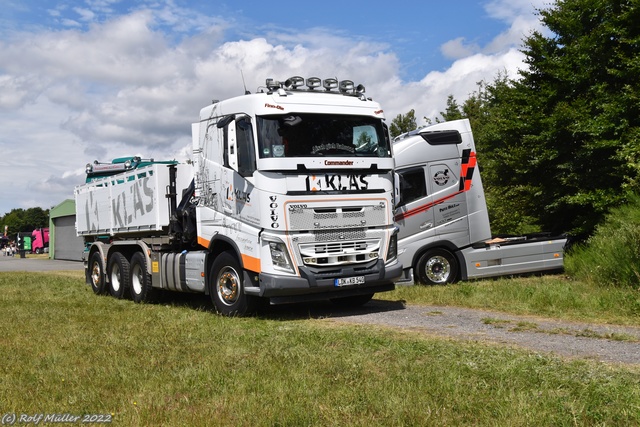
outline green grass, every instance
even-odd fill
[[[593,283],[573,280],[563,275],[547,275],[515,278],[503,278],[463,282],[445,286],[436,286],[426,290],[421,286],[399,286],[391,293],[381,294],[379,298],[402,299],[410,303],[435,305],[458,306],[506,312],[517,314],[536,315],[568,320],[625,325],[640,326],[640,291],[629,287],[601,286]]]
[[[463,343],[384,328],[343,325],[320,319],[266,313],[255,318],[226,318],[214,315],[206,302],[179,298],[156,305],[136,305],[130,301],[95,296],[83,282],[81,273],[0,273],[0,416],[7,413],[113,413],[113,425],[218,426],[294,426],[555,425],[640,425],[640,371],[635,367],[614,366],[588,361],[569,361],[545,355],[477,343]],[[382,298],[410,297],[408,302],[444,301],[443,288],[414,287],[378,295]],[[462,295],[478,304],[478,295],[455,285],[449,292]],[[476,282],[472,286],[483,287],[486,282]]]

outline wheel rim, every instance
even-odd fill
[[[240,285],[240,280],[237,271],[230,267],[226,267],[221,270],[217,280],[217,292],[220,301],[229,306],[233,305],[239,299]]]
[[[142,292],[142,286],[143,280],[142,269],[139,264],[136,264],[133,268],[133,270],[131,280],[131,285],[133,290],[136,295],[140,295]]]
[[[449,261],[445,257],[441,256],[434,256],[428,260],[425,270],[425,272],[430,281],[437,283],[446,283],[451,273],[451,266]]]
[[[98,262],[94,262],[92,266],[91,275],[92,282],[94,287],[98,287],[100,283],[101,277],[101,271],[100,266]]]
[[[114,291],[119,291],[121,284],[120,270],[119,265],[115,264],[112,268],[111,281],[111,285]]]

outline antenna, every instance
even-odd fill
[[[244,94],[246,95],[250,94],[250,91],[247,90],[242,69],[240,70],[243,83],[244,89]]]

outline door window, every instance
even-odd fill
[[[412,202],[427,196],[426,184],[424,170],[421,168],[413,168],[398,172],[400,177],[400,186],[401,204],[406,205]]]

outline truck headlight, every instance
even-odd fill
[[[269,244],[270,252],[273,266],[278,269],[284,270],[290,272],[294,272],[292,266],[288,252],[286,246],[283,242],[278,242],[270,241]]]
[[[396,259],[398,255],[397,246],[397,236],[398,234],[397,229],[392,235],[389,242],[387,253],[387,260],[385,261],[389,262],[392,261]]]

